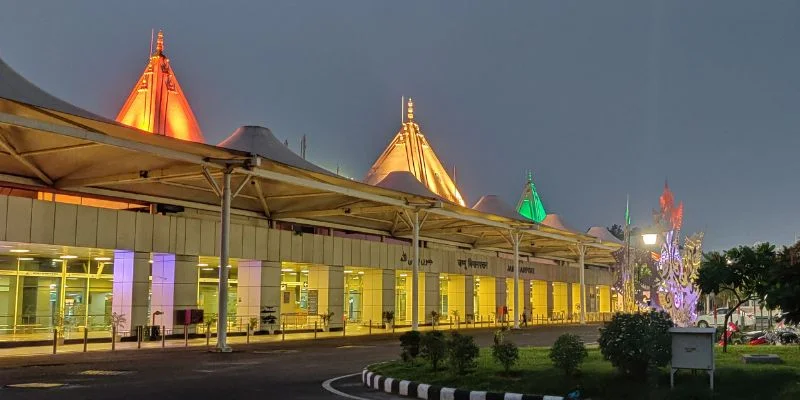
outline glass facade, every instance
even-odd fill
[[[18,257],[12,256],[0,256],[0,335],[35,334],[46,334],[56,327],[67,333],[80,331],[85,327],[92,331],[107,331],[110,327],[111,308],[112,300],[113,263],[108,259],[98,260],[87,258],[48,258],[22,255]]]
[[[197,268],[198,280],[198,284],[197,303],[199,308],[203,310],[205,319],[212,318],[216,319],[219,309],[218,291],[219,279],[219,274],[218,259],[202,259]],[[237,315],[238,289],[238,267],[235,260],[231,260],[231,266],[229,269],[227,314],[229,326],[242,326],[247,324],[247,321],[241,320]],[[216,331],[216,325],[212,323],[211,330]]]
[[[345,317],[349,323],[355,323],[362,322],[363,309],[364,303],[364,289],[363,289],[365,270],[346,269],[344,272],[344,295]]]
[[[395,320],[405,322],[410,321],[411,315],[410,306],[411,308],[411,302],[409,298],[411,291],[410,287],[411,283],[408,271],[396,271],[395,300]]]

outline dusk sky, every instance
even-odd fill
[[[165,30],[165,50],[209,143],[216,144],[242,124],[264,125],[298,152],[301,135],[307,135],[309,160],[360,180],[400,128],[401,96],[413,96],[417,121],[448,170],[457,167],[457,183],[470,206],[483,194],[496,194],[515,204],[530,169],[548,212],[560,214],[575,229],[623,222],[626,194],[630,194],[634,224],[648,225],[666,178],[677,199],[685,202],[685,232],[706,231],[706,251],[765,240],[787,245],[800,230],[797,220],[800,189],[795,176],[800,165],[800,29],[800,2],[780,1],[439,1],[218,1],[0,1],[0,58],[44,90],[93,112],[113,119],[146,65],[152,28]]]

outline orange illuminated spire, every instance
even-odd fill
[[[116,118],[118,122],[149,132],[195,142],[205,142],[196,119],[170,65],[170,61],[164,54],[164,43],[163,32],[159,31],[156,44],[156,51],[151,56],[143,74],[137,82],[127,100]]]
[[[454,203],[465,206],[465,202],[454,182],[443,166],[420,129],[419,125],[414,119],[414,103],[409,97],[405,110],[406,121],[404,121],[400,130],[383,153],[375,162],[365,178],[366,183],[375,185],[383,180],[386,176],[395,171],[406,171],[412,174],[432,192]]]

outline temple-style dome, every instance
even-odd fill
[[[426,187],[443,199],[466,207],[466,203],[457,188],[454,182],[441,163],[414,119],[413,101],[409,98],[407,105],[407,120],[382,154],[375,162],[364,179],[365,183],[374,185],[381,181],[389,174],[395,171],[405,171],[410,173]]]
[[[163,33],[159,30],[155,52],[150,57],[147,65],[143,73],[134,86],[129,96],[116,118],[118,122],[148,132],[191,141],[203,143],[204,139],[198,123],[171,66],[170,61],[164,53],[164,40]]]

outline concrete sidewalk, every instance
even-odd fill
[[[349,326],[345,331],[326,332],[299,332],[269,335],[251,335],[248,342],[253,345],[262,344],[305,341],[312,342],[318,340],[356,337],[366,339],[371,336],[377,339],[389,339],[411,330],[410,327],[387,329],[370,328],[365,326]],[[136,342],[116,342],[114,351],[125,352],[147,349],[152,350],[164,348],[173,351],[186,348],[194,350],[205,350],[207,346],[207,338],[188,339],[188,343],[182,339],[168,339],[163,342],[159,341],[143,341],[140,345]],[[0,349],[0,368],[10,358],[18,358],[53,355],[53,345],[44,346],[25,346],[5,348]],[[72,354],[84,352],[84,343],[57,346],[55,354]],[[112,343],[110,341],[99,343],[86,343],[86,351],[104,353],[111,352]],[[464,332],[476,332],[499,329],[503,324],[483,324],[476,327],[461,325],[459,331]],[[248,340],[247,336],[228,336],[228,343],[233,347],[246,345]],[[216,338],[212,336],[208,341],[208,348],[213,348],[216,344]],[[437,326],[436,330],[450,331],[450,325]],[[419,331],[427,331],[434,330],[432,326],[422,326]],[[555,325],[536,325],[542,327]]]

